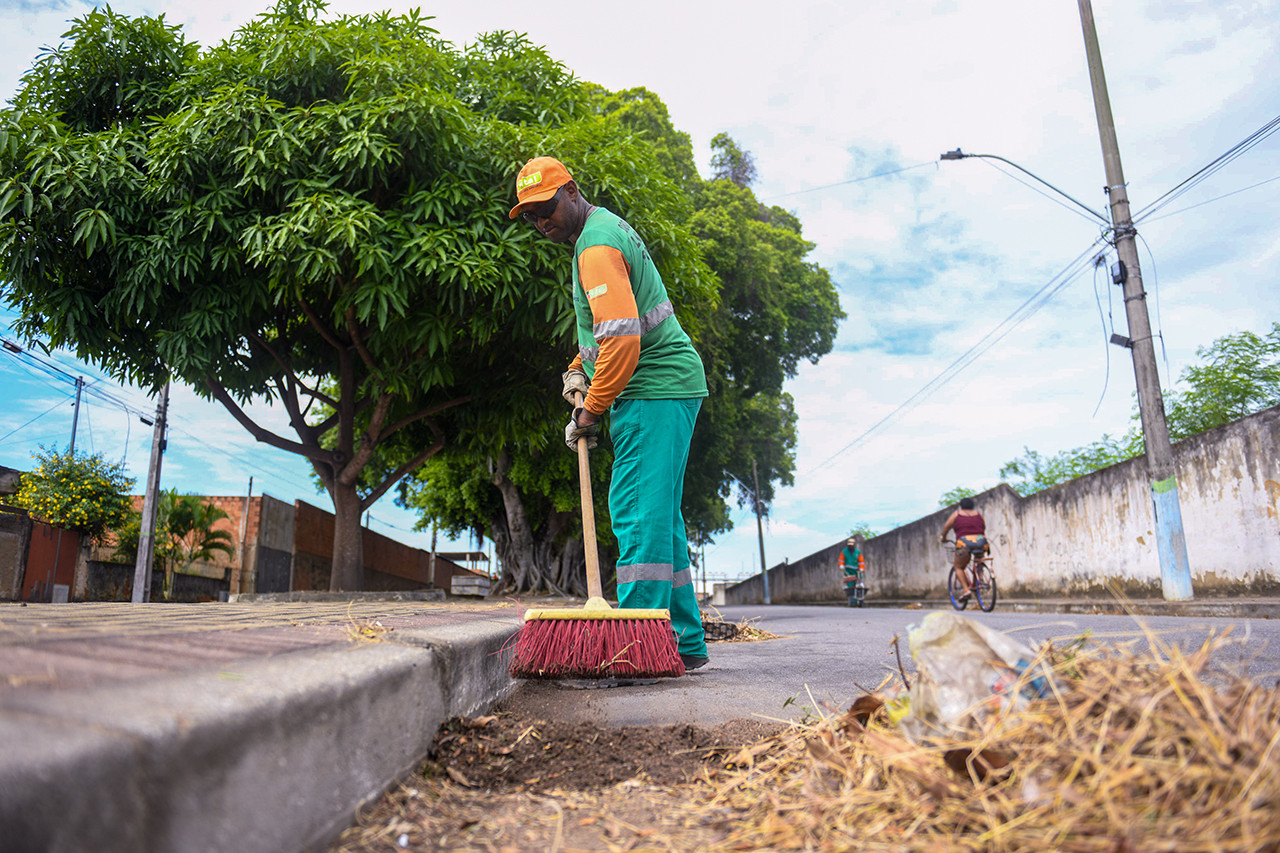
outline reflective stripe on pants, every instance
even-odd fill
[[[700,398],[671,400],[623,400],[613,403],[610,434],[615,453],[609,499],[612,527],[620,548],[617,569],[620,608],[669,610],[681,655],[705,656],[707,652],[690,566],[685,527],[681,511],[684,476],[690,441],[701,402]]]

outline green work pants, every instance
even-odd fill
[[[612,527],[620,548],[617,569],[619,604],[624,609],[669,609],[680,655],[707,656],[707,650],[691,572],[685,526],[681,511],[684,476],[692,433],[702,399],[692,399],[622,400],[613,403],[610,434],[615,453],[609,499]]]

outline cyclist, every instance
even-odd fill
[[[985,521],[971,497],[962,498],[958,509],[951,514],[945,523],[941,538],[943,542],[947,542],[947,533],[954,530],[956,541],[954,564],[957,576],[964,589],[961,601],[967,601],[972,593],[972,586],[967,569],[972,555],[975,560],[982,560],[990,549],[985,536]]]
[[[849,606],[854,607],[859,606],[856,593],[857,586],[862,579],[865,571],[865,558],[860,548],[865,540],[862,536],[849,537],[839,556],[839,566],[843,572],[844,577],[845,591],[848,598]]]

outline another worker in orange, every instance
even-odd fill
[[[849,538],[839,556],[838,564],[843,573],[843,580],[845,587],[845,591],[850,607],[860,607],[865,593],[864,579],[866,566],[865,559],[861,547],[865,539],[860,535],[856,535]]]

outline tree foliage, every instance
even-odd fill
[[[878,534],[870,525],[864,522],[861,522],[853,526],[848,535],[848,538],[862,537],[865,539],[875,538]]]
[[[710,297],[711,281],[686,228],[687,200],[622,124],[592,108],[590,88],[525,38],[499,31],[461,50],[441,40],[418,13],[321,17],[322,2],[286,0],[208,51],[198,52],[160,19],[128,19],[107,11],[90,13],[67,34],[73,45],[44,53],[0,123],[0,270],[22,334],[68,348],[120,378],[156,388],[173,377],[218,400],[256,439],[307,458],[335,503],[334,590],[360,587],[359,515],[400,479],[451,442],[489,453],[545,444],[549,377],[559,368],[553,344],[568,340],[572,313],[563,280],[564,251],[506,216],[517,166],[538,149],[561,151],[603,201],[642,227],[664,272],[690,302]],[[294,436],[273,433],[250,419],[244,403],[273,400],[287,412]]]
[[[711,163],[713,181],[726,180],[741,188],[749,188],[758,176],[753,156],[742,148],[726,133],[719,133],[710,141],[713,152]]]
[[[792,484],[797,421],[792,397],[782,389],[786,380],[794,376],[802,360],[814,363],[831,349],[842,312],[835,288],[826,270],[805,259],[814,246],[803,239],[800,222],[784,209],[760,205],[751,190],[725,178],[706,182],[701,189],[691,227],[700,240],[708,264],[721,280],[720,297],[696,343],[707,371],[709,394],[694,435],[686,481],[686,521],[693,534],[704,539],[731,527],[726,502],[734,494],[740,507],[752,502],[754,461],[763,508],[770,506],[777,486]]]
[[[1171,441],[1181,440],[1244,417],[1280,403],[1280,321],[1264,336],[1247,330],[1222,337],[1195,352],[1201,361],[1184,369],[1174,390],[1164,393],[1167,422]],[[1131,420],[1136,424],[1120,438],[1106,435],[1091,444],[1046,456],[1025,447],[1023,455],[1005,464],[1000,470],[1001,478],[1013,478],[1012,487],[1025,496],[1140,455],[1145,451],[1136,404]]]
[[[1180,377],[1180,386],[1166,396],[1166,411],[1170,434],[1174,440],[1195,435],[1280,403],[1280,322],[1275,322],[1265,336],[1246,330],[1217,339],[1211,345],[1196,349],[1201,362],[1185,369]]]
[[[939,508],[943,508],[953,506],[957,504],[963,499],[975,496],[978,492],[971,488],[962,486],[958,486],[942,494],[938,503]],[[1002,476],[1004,476],[1005,469],[1002,469]]]
[[[220,553],[229,556],[234,555],[233,538],[227,529],[215,529],[214,524],[229,517],[226,512],[194,494],[180,494],[173,489],[160,491],[156,506],[156,520],[153,532],[154,562],[164,573],[162,594],[165,599],[172,598],[174,574],[186,571],[195,563],[211,561]],[[117,561],[132,562],[136,560],[141,530],[140,515],[135,512],[119,532],[115,557]]]
[[[1011,480],[1010,484],[1019,494],[1026,496],[1058,484],[1119,463],[1143,453],[1142,439],[1139,430],[1133,429],[1118,439],[1107,434],[1097,441],[1084,446],[1060,452],[1049,457],[1024,447],[1024,454],[1001,467],[999,475],[1002,479]]]
[[[19,490],[13,500],[15,505],[29,511],[32,516],[51,525],[77,531],[96,541],[102,541],[108,533],[124,525],[132,511],[130,495],[135,481],[126,475],[123,463],[109,463],[100,455],[60,453],[48,448],[42,448],[36,457],[37,465],[32,472],[22,475]]]
[[[706,367],[709,392],[697,421],[685,481],[684,515],[691,538],[702,542],[731,527],[728,500],[748,506],[753,494],[753,461],[766,512],[777,485],[790,483],[794,467],[795,413],[792,398],[781,389],[803,360],[815,361],[830,349],[842,311],[827,272],[804,259],[813,247],[802,238],[800,223],[786,211],[761,205],[749,189],[724,178],[705,182],[697,177],[687,136],[673,129],[666,107],[651,93],[641,89],[615,94],[600,91],[598,109],[622,120],[648,145],[672,182],[687,188],[692,205],[688,226],[699,242],[694,250],[717,276],[717,299],[697,302],[672,290],[681,322],[690,333]],[[467,529],[493,538],[505,566],[500,588],[584,593],[578,486],[573,456],[556,446],[524,454],[483,455],[468,451],[443,453],[403,485],[402,502],[454,533]],[[602,564],[607,572],[615,555],[607,504],[607,476],[612,456],[606,440],[592,455],[593,493]],[[548,395],[563,421],[568,411],[553,390]],[[559,371],[568,362],[571,346],[561,346]],[[594,186],[582,179],[583,192],[594,201]],[[737,149],[727,136],[721,144]]]

